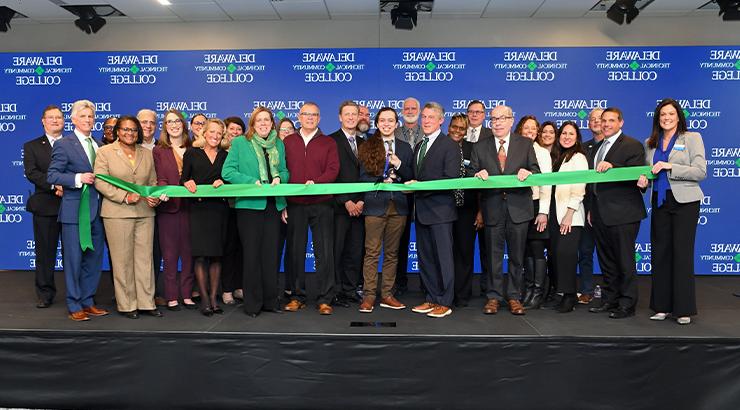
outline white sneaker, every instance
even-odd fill
[[[657,313],[650,317],[650,320],[661,321],[665,320],[668,316],[668,314],[666,313]]]
[[[691,323],[691,318],[689,317],[681,317],[677,318],[677,323],[680,325],[687,325]]]

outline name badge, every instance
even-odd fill
[[[466,159],[464,159],[463,164],[465,167],[469,167],[470,165],[470,160]]]
[[[685,145],[683,145],[676,144],[673,149],[677,151],[684,151],[685,149]]]

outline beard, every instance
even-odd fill
[[[357,130],[363,133],[367,132],[368,131],[370,127],[368,122],[364,120],[360,120],[357,125]]]
[[[417,114],[415,115],[403,115],[403,121],[406,123],[412,124],[417,122],[419,117],[419,115]]]

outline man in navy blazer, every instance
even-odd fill
[[[102,222],[99,213],[100,204],[99,195],[93,184],[95,179],[93,168],[97,145],[91,134],[95,119],[94,104],[87,100],[79,100],[72,104],[71,120],[75,127],[74,132],[66,136],[54,144],[47,180],[49,184],[62,186],[64,190],[58,219],[62,226],[62,241],[64,248],[63,260],[67,293],[67,305],[70,313],[69,318],[75,321],[88,321],[90,316],[100,316],[107,315],[108,311],[96,307],[93,300],[100,278],[104,243]],[[89,192],[91,229],[93,250],[82,251],[80,244],[80,236],[78,220],[82,186],[87,184]]]
[[[431,317],[443,317],[452,314],[451,306],[454,296],[454,280],[453,237],[452,233],[453,223],[457,218],[457,211],[452,190],[415,192],[415,226],[421,278],[426,291],[426,302],[413,308],[414,312],[426,314]],[[459,145],[440,131],[444,120],[444,109],[438,103],[430,102],[424,105],[421,116],[422,129],[424,136],[415,148],[413,169],[415,180],[419,181],[449,179],[459,177],[461,162]]]

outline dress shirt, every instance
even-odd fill
[[[77,137],[85,152],[87,157],[90,158],[91,154],[88,149],[88,145],[87,138],[90,138],[92,141],[92,145],[95,152],[97,152],[98,148],[97,142],[93,139],[91,135],[86,136],[79,131],[75,127],[74,133],[76,137]],[[75,188],[81,188],[83,184],[82,185],[81,178],[82,173],[77,173],[75,176]],[[91,164],[91,167],[94,167],[94,164]]]
[[[480,133],[482,128],[482,124],[476,127],[469,127],[468,130],[466,137],[465,135],[465,140],[470,141],[468,142],[474,143],[478,142],[478,141],[480,137]]]

